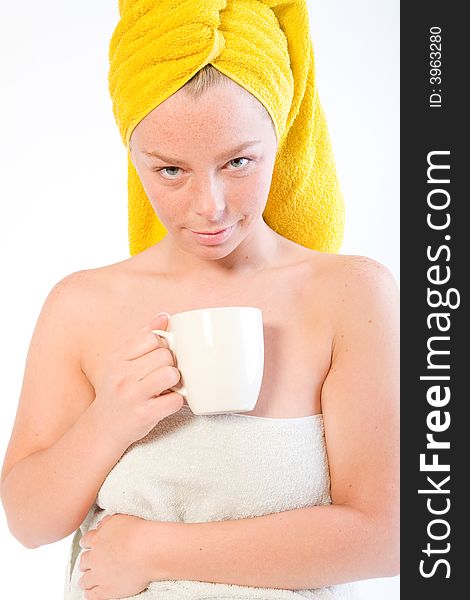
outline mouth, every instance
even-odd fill
[[[207,245],[211,245],[226,241],[231,234],[235,227],[236,223],[225,228],[212,231],[198,231],[190,230],[193,235],[201,242]]]
[[[201,235],[214,235],[218,233],[220,233],[232,226],[229,226],[227,227],[213,231],[196,231],[192,230],[193,232]]]

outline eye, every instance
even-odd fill
[[[172,173],[170,172],[168,176],[163,175],[163,172],[173,171],[178,171],[182,170],[178,167],[172,166],[167,166],[169,167],[164,167],[156,169],[154,170],[157,172],[161,172],[165,179],[175,179],[177,174],[178,173]]]
[[[234,163],[238,161],[246,161],[248,162],[244,164],[235,168],[234,170],[240,170],[245,167],[251,162],[252,162],[251,159],[244,157],[238,157],[234,159],[233,158],[230,162],[229,160],[229,164]]]

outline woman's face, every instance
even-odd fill
[[[197,98],[190,97],[183,88],[158,106],[141,121],[134,130],[131,139],[131,156],[144,188],[158,217],[176,243],[183,249],[202,258],[224,258],[244,240],[256,236],[258,228],[266,227],[261,218],[267,201],[277,149],[277,140],[271,121],[257,100],[235,83],[230,82],[210,89]],[[216,235],[210,233],[224,231]]]

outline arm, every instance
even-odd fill
[[[64,538],[79,526],[95,499],[97,491],[108,473],[126,449],[110,436],[106,437],[106,429],[97,417],[93,406],[94,390],[81,369],[79,332],[81,324],[80,306],[86,305],[85,296],[87,273],[79,272],[66,277],[53,288],[44,304],[31,340],[17,415],[2,471],[1,496],[11,533],[24,545],[32,548]]]
[[[398,570],[398,315],[398,296],[396,286],[389,272],[376,262],[353,257],[344,272],[337,274],[338,286],[329,299],[336,323],[331,367],[322,389],[322,406],[330,470],[332,505],[310,507],[248,519],[203,523],[148,523],[150,578],[156,580],[166,573],[168,579],[195,580],[262,587],[311,588],[366,578],[395,575]]]

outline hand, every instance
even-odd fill
[[[84,596],[86,600],[104,600],[122,598],[135,595],[147,588],[150,583],[148,564],[149,560],[144,553],[149,551],[145,542],[146,528],[149,522],[138,517],[122,514],[106,515],[96,529],[88,531],[80,540],[80,545],[87,550],[80,555],[79,569],[84,572],[78,582],[79,587],[87,590]]]
[[[97,375],[97,381],[95,385],[96,397],[90,408],[96,415],[101,427],[126,447],[145,436],[162,419],[178,411],[183,406],[183,397],[177,392],[164,393],[179,382],[180,374],[166,340],[156,334],[152,333],[153,329],[167,330],[167,316],[163,314],[154,318],[136,334],[109,355],[102,370]]]

